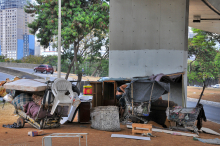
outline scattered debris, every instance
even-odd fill
[[[151,134],[153,133],[144,133],[140,135],[144,136],[155,137],[157,137]]]
[[[116,134],[112,134],[111,137],[122,138],[134,139],[141,140],[150,140],[150,137],[146,137],[134,136],[130,135]]]
[[[212,134],[220,136],[220,134],[208,128],[202,127],[201,130],[206,133]]]
[[[2,127],[9,128],[22,128],[22,125],[15,123],[11,124],[12,125],[8,124],[8,125],[3,124]]]
[[[167,130],[160,129],[154,128],[152,128],[152,131],[155,132],[162,132],[174,135],[188,136],[199,137],[198,135],[194,134],[179,132],[178,132]],[[126,124],[127,128],[131,129],[133,127],[131,125],[127,125]],[[136,128],[139,129],[146,129],[144,128]]]
[[[200,137],[198,135],[194,134],[187,133],[179,132],[172,131],[168,130],[164,130],[160,129],[152,128],[152,131],[155,132],[162,132],[174,135],[187,136]]]
[[[213,139],[204,139],[193,137],[193,140],[197,140],[203,142],[203,143],[216,144],[220,145],[220,139],[217,138]]]
[[[30,131],[28,132],[28,136],[33,136],[31,137],[37,136],[44,135],[44,131],[42,130],[38,130],[40,131]]]

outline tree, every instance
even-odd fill
[[[57,64],[58,56],[54,55],[50,55],[45,57],[44,56],[43,64],[48,64],[52,66],[57,66]]]
[[[188,77],[189,81],[196,80],[199,82],[203,82],[203,90],[201,94],[200,99],[204,91],[207,84],[206,81],[208,82],[210,79],[217,78],[219,74],[220,71],[217,65],[218,60],[217,62],[218,57],[216,57],[217,53],[218,52],[216,48],[214,48],[215,44],[213,40],[214,39],[211,39],[207,32],[202,31],[202,30],[192,28],[193,32],[197,34],[191,39],[189,39],[189,47],[188,53],[189,51],[188,57],[195,56],[195,59],[189,63]]]
[[[195,79],[200,82],[203,82],[203,80],[208,78],[209,77],[216,77],[218,73],[218,71],[216,72],[215,67],[216,69],[215,58],[217,51],[214,47],[215,44],[213,40],[209,39],[209,37],[206,32],[205,32],[201,30],[192,28],[193,32],[197,34],[191,39],[189,39],[188,55],[188,59],[189,58],[194,55],[195,59],[194,60],[190,62],[189,71],[189,77]],[[192,66],[193,63],[193,68]]]
[[[104,0],[62,0],[62,21],[62,32],[61,36],[62,44],[64,50],[72,48],[73,53],[74,51],[74,56],[70,65],[68,69],[66,79],[68,76],[72,66],[78,62],[77,58],[77,54],[79,50],[80,41],[82,41],[86,35],[93,31],[94,31],[95,35],[105,33],[108,31],[109,17],[109,4]],[[34,4],[30,3],[25,7],[25,12],[32,14],[34,17],[36,14],[36,19],[32,23],[28,24],[28,27],[31,28],[31,33],[34,34],[38,31],[37,37],[42,45],[46,48],[53,39],[53,37],[58,35],[58,0],[36,0],[38,4]],[[70,45],[74,46],[71,48]]]
[[[30,56],[26,56],[21,59],[21,62],[24,63],[38,64],[43,64],[44,62],[44,60],[43,56],[39,56],[29,55]]]
[[[109,38],[108,34],[104,34],[104,33],[94,36],[94,32],[93,31],[85,37],[80,44],[80,48],[81,48],[79,51],[79,62],[82,64],[86,64],[86,73],[93,76],[99,76],[101,71],[102,71],[103,67],[102,66],[107,62],[105,62],[102,60],[108,59],[109,53]],[[80,69],[83,68],[82,65]],[[83,65],[84,67],[85,69],[85,65]]]
[[[0,56],[0,62],[5,62],[5,56],[1,55]]]

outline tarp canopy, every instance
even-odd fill
[[[168,93],[170,90],[170,84],[168,83],[160,82],[153,80],[155,81],[148,80],[144,79],[146,80],[134,80],[130,83],[133,83],[133,98],[134,102],[148,102],[150,99],[150,95],[151,97],[151,101],[156,101],[159,97],[160,99],[161,95]],[[131,84],[127,86],[125,90],[125,96],[127,96],[127,99],[131,101]],[[151,94],[151,90],[152,92],[152,97]],[[152,88],[153,85],[153,90]]]

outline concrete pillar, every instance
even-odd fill
[[[187,65],[188,43],[188,22],[189,4],[189,0],[111,0],[110,5],[110,41],[109,76],[112,77],[127,77],[129,78],[137,76],[149,76],[161,73],[167,74],[179,72],[185,72],[184,79],[185,94],[186,94],[187,76]]]

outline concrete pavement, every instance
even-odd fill
[[[205,104],[205,102],[201,103],[203,104],[203,106],[205,113],[207,119],[213,122],[220,124],[220,114],[219,110],[220,112],[220,107],[209,105],[211,104]],[[197,101],[195,100],[193,101],[187,101],[187,107],[195,107],[197,103],[198,99]]]

